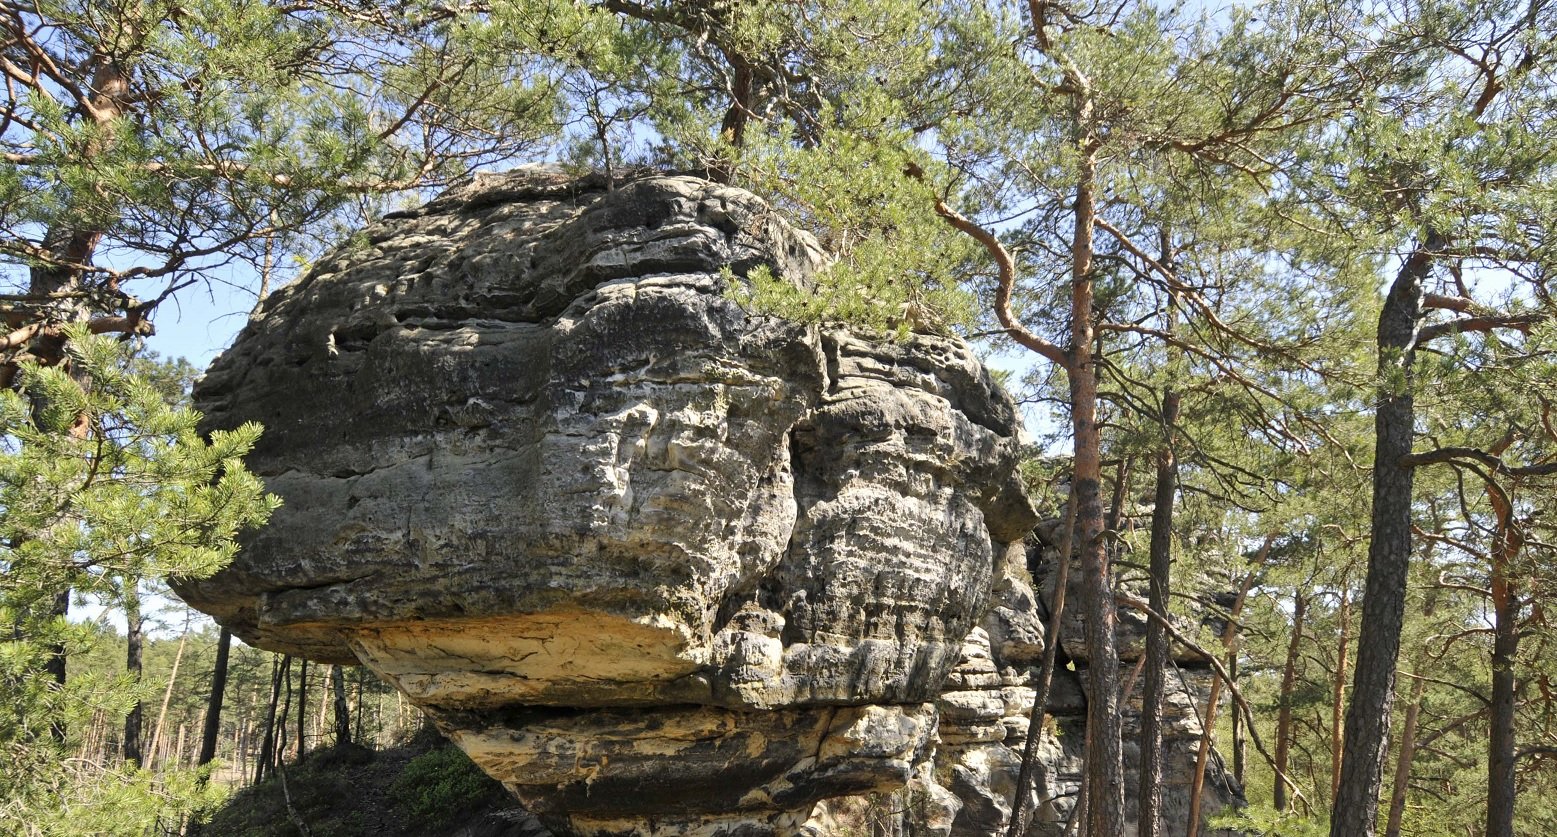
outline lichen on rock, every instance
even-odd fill
[[[250,537],[237,563],[210,579],[178,586],[184,597],[257,646],[342,664],[362,662],[399,688],[560,834],[788,834],[800,829],[819,799],[902,787],[927,762],[941,686],[986,610],[995,566],[1017,554],[1036,520],[1016,477],[1019,423],[1013,406],[964,343],[940,336],[877,337],[840,326],[797,323],[741,308],[726,287],[759,265],[802,285],[826,265],[821,249],[748,192],[690,177],[653,175],[619,182],[534,168],[479,177],[416,210],[390,215],[269,299],[197,388],[196,401],[212,429],[257,419],[268,431],[248,463],[286,503],[266,529]],[[1031,646],[1029,618],[1000,629]]]

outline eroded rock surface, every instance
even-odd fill
[[[829,827],[840,818],[894,837],[983,837],[1006,834],[1033,702],[1058,558],[1054,535],[1057,519],[1038,525],[1025,567],[1012,561],[998,565],[989,610],[969,635],[937,701],[939,724],[929,759],[905,788],[881,797],[826,801],[813,823],[819,836],[842,830]],[[1088,698],[1082,638],[1078,591],[1070,590],[1067,611],[1079,617],[1062,621],[1060,664],[1054,673],[1044,727],[1037,739],[1025,837],[1062,837],[1074,815],[1081,784]],[[1163,711],[1163,829],[1169,837],[1187,835],[1190,792],[1211,676],[1203,661],[1184,653],[1168,667]],[[1142,690],[1141,643],[1131,622],[1121,622],[1120,639],[1127,831],[1125,837],[1135,834]],[[1203,789],[1201,837],[1232,837],[1235,833],[1206,827],[1205,819],[1243,801],[1241,789],[1213,750]],[[950,796],[939,806],[927,804]]]
[[[693,178],[658,176],[616,183],[533,169],[481,178],[416,210],[388,217],[270,299],[196,390],[211,428],[258,420],[268,429],[249,464],[286,503],[227,571],[179,591],[252,644],[328,662],[364,662],[403,691],[559,834],[755,836],[796,832],[819,799],[900,788],[928,762],[941,686],[986,610],[995,565],[1019,560],[1035,518],[1015,478],[1018,422],[1012,406],[964,344],[927,335],[896,342],[749,313],[727,296],[727,283],[760,264],[803,286],[824,263],[817,246],[748,193]],[[1018,618],[996,631],[1034,658],[1032,624]]]

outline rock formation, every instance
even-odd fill
[[[1038,525],[1025,566],[1010,562],[997,566],[990,607],[979,626],[971,631],[937,701],[939,724],[929,767],[915,773],[906,787],[889,795],[824,802],[813,826],[820,835],[844,830],[837,823],[862,824],[893,837],[984,837],[1005,834],[1015,790],[1053,593],[1058,518]],[[1061,837],[1073,815],[1081,784],[1087,698],[1081,612],[1068,607],[1061,639],[1062,656],[1051,686],[1045,729],[1038,739],[1025,837]],[[1187,831],[1190,788],[1211,676],[1203,661],[1181,651],[1168,672],[1164,707],[1163,832],[1170,837],[1182,837]],[[1127,820],[1134,826],[1142,679],[1140,669],[1144,625],[1122,609],[1117,639],[1122,658]],[[1208,763],[1201,808],[1207,817],[1243,802],[1242,791],[1217,757]],[[1202,825],[1201,835],[1232,835]],[[1079,567],[1072,566],[1071,584],[1079,584]],[[1071,604],[1081,599],[1073,587],[1066,598]]]
[[[929,783],[938,712],[964,723],[957,771],[977,760],[970,747],[1005,739],[1020,699],[993,698],[940,695],[943,681],[986,690],[1002,675],[957,666],[981,618],[1000,636],[996,654],[1036,656],[1031,618],[985,617],[996,566],[1020,566],[1035,517],[1016,479],[1018,417],[965,344],[920,334],[898,342],[744,311],[726,291],[758,264],[803,287],[824,264],[819,248],[749,193],[687,177],[651,176],[624,182],[532,169],[476,179],[417,210],[388,216],[269,299],[195,392],[210,428],[259,420],[267,431],[249,464],[286,503],[228,570],[179,591],[253,645],[335,663],[364,663],[404,692],[559,835],[755,835],[796,833],[821,799]]]

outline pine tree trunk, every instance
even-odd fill
[[[238,776],[243,777],[249,776],[247,757],[247,741],[248,725],[247,718],[242,718],[237,725],[234,734],[234,760],[238,768]]]
[[[1244,787],[1245,777],[1247,741],[1243,729],[1243,719],[1241,713],[1236,711],[1231,714],[1232,749],[1234,778],[1240,788]],[[1230,651],[1227,655],[1226,667],[1235,684],[1239,681],[1238,655],[1237,651]]]
[[[1277,811],[1285,811],[1288,803],[1286,783],[1282,777],[1288,772],[1292,727],[1292,695],[1295,683],[1297,665],[1303,633],[1307,600],[1299,593],[1294,600],[1293,631],[1288,647],[1278,699],[1279,703],[1274,759],[1277,775],[1274,780],[1273,805]]]
[[[275,748],[276,718],[280,702],[282,687],[282,673],[281,658],[273,655],[272,686],[262,733],[260,752],[253,780],[256,785],[262,782],[269,768],[273,764]]]
[[[227,680],[229,656],[232,636],[228,629],[221,628],[213,672],[211,691],[208,702],[200,750],[197,760],[197,765],[203,765],[215,759],[221,724],[221,717]]]
[[[1120,534],[1124,532],[1124,514],[1132,481],[1134,460],[1134,456],[1126,456],[1117,463],[1114,481],[1114,489],[1105,525],[1108,530]]]
[[[1404,811],[1408,792],[1411,766],[1414,759],[1419,712],[1426,681],[1419,677],[1413,679],[1411,692],[1404,719],[1402,733],[1385,833],[1385,837],[1401,837]]]
[[[335,741],[337,747],[343,747],[352,744],[351,721],[346,696],[344,676],[340,666],[334,664],[331,669],[331,681],[334,695]]]
[[[1341,780],[1332,804],[1331,837],[1374,837],[1384,761],[1387,757],[1396,666],[1399,652],[1411,552],[1413,467],[1402,462],[1413,450],[1415,414],[1412,387],[1415,344],[1422,317],[1423,282],[1430,273],[1432,254],[1443,250],[1444,240],[1431,234],[1403,263],[1381,309],[1377,335],[1379,378],[1375,419],[1375,447],[1369,557],[1359,634],[1368,640],[1360,645],[1355,667],[1352,698],[1346,717],[1344,735],[1347,747],[1342,759]]]
[[[38,315],[50,325],[85,320],[91,315],[84,300],[73,292],[80,289],[83,272],[80,268],[36,261],[29,271],[28,296],[53,299]],[[106,53],[91,56],[89,67],[95,65],[92,76],[90,103],[86,115],[102,129],[81,155],[88,160],[98,155],[103,142],[113,135],[114,124],[128,109],[129,86],[116,62],[109,60]],[[41,244],[46,254],[66,265],[82,265],[90,263],[103,236],[103,230],[78,228],[65,224],[54,224],[45,231]],[[56,333],[33,338],[30,353],[46,365],[62,358],[63,342]],[[67,648],[61,643],[55,643],[43,670],[62,689],[67,679]],[[68,587],[55,593],[50,615],[61,619],[68,615],[71,591]],[[0,386],[11,387],[19,367],[15,362],[0,363]],[[68,733],[63,717],[50,720],[50,733],[57,743],[64,744]],[[133,761],[138,764],[141,756],[137,750]]]
[[[1213,678],[1206,707],[1206,714],[1194,770],[1192,775],[1188,819],[1186,835],[1199,835],[1205,773],[1209,760],[1211,742],[1214,738],[1222,685],[1222,678]],[[1250,591],[1259,577],[1264,564],[1268,558],[1275,540],[1275,535],[1267,535],[1248,572],[1241,582],[1221,637],[1222,647],[1230,652],[1235,648],[1238,638],[1238,623]]]
[[[144,622],[141,612],[137,579],[130,578],[124,581],[124,603],[126,622],[126,672],[138,691],[143,673],[142,659]],[[141,766],[143,761],[142,738],[143,704],[138,698],[133,704],[125,719],[122,755],[127,763],[134,766]]]
[[[1138,827],[1139,837],[1158,837],[1162,832],[1162,711],[1169,646],[1163,627],[1148,619],[1144,655],[1145,676],[1141,713]],[[1149,553],[1149,608],[1166,617],[1170,610],[1173,510],[1177,488],[1177,470],[1171,435],[1173,425],[1177,419],[1180,396],[1170,388],[1164,392],[1162,405],[1163,445],[1158,455]]]
[[[1025,832],[1025,805],[1031,785],[1031,770],[1051,690],[1066,603],[1066,595],[1073,547],[1076,510],[1074,487],[1073,482],[1058,543],[1054,585],[1043,655],[1040,663],[1033,707],[1030,714],[1006,837],[1018,837]]]
[[[45,672],[61,690],[65,687],[67,679],[67,649],[61,642],[52,646],[48,660],[44,665]],[[51,608],[50,616],[62,619],[68,617],[70,600],[69,588],[56,593]],[[64,744],[67,737],[67,730],[63,717],[57,716],[50,721],[50,733],[58,744]]]
[[[289,726],[288,722],[294,690],[292,680],[291,665],[292,659],[290,655],[285,655],[283,659],[281,668],[284,685],[284,694],[277,718],[275,735],[276,739],[273,764],[280,765],[284,763],[289,743],[287,739]]]
[[[1514,667],[1519,641],[1519,598],[1509,577],[1510,565],[1523,545],[1519,535],[1512,530],[1511,510],[1504,499],[1492,497],[1499,520],[1492,551],[1492,572],[1491,587],[1494,622],[1494,641],[1491,662],[1491,692],[1488,753],[1486,837],[1514,837],[1516,736],[1515,719],[1517,684]]]
[[[306,717],[306,700],[308,692],[308,660],[305,658],[300,661],[299,684],[297,692],[297,708],[296,753],[299,760],[306,754],[306,739],[305,735]]]
[[[333,708],[332,691],[332,678],[328,672],[320,679],[319,706],[315,722],[316,738],[324,739],[324,731],[327,727],[327,719]]]
[[[155,760],[160,744],[164,743],[164,728],[171,699],[175,686],[182,657],[188,637],[187,625],[177,647],[168,682],[152,737],[151,751]]]
[[[1347,588],[1347,580],[1343,575],[1339,603],[1339,639],[1337,649],[1337,661],[1332,681],[1331,728],[1331,774],[1330,799],[1335,799],[1339,786],[1341,765],[1344,747],[1343,728],[1345,687],[1348,664],[1350,617],[1350,601]]]
[[[1090,692],[1087,715],[1090,736],[1086,765],[1088,776],[1088,837],[1115,837],[1125,831],[1121,720],[1117,691],[1118,667],[1115,634],[1116,616],[1104,530],[1104,517],[1101,502],[1101,433],[1098,421],[1098,388],[1096,370],[1092,269],[1096,152],[1088,152],[1082,161],[1074,208],[1075,224],[1072,245],[1071,367],[1069,373],[1074,439],[1073,483],[1077,499],[1083,603],[1086,608],[1085,635]]]

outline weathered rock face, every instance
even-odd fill
[[[1034,517],[1015,477],[1017,422],[1013,407],[962,343],[920,335],[898,343],[751,314],[726,297],[726,282],[761,264],[802,285],[823,262],[817,247],[748,193],[689,177],[650,177],[622,183],[527,170],[479,179],[417,210],[388,217],[270,299],[195,392],[213,429],[257,419],[268,429],[249,464],[286,503],[227,571],[179,591],[251,644],[321,660],[365,663],[402,690],[559,833],[745,835],[794,832],[819,799],[900,787],[926,759],[940,687],[985,609],[995,565],[1019,560]]]
[[[982,837],[1006,833],[1032,707],[1058,559],[1053,530],[1058,519],[1038,525],[1027,566],[1009,562],[998,565],[989,611],[971,633],[938,698],[939,722],[929,766],[915,773],[906,787],[885,798],[827,801],[818,819],[820,833],[834,833],[825,826],[841,815],[895,837]],[[1071,589],[1066,611],[1079,617],[1064,620],[1060,648],[1064,653],[1052,681],[1044,729],[1037,739],[1025,837],[1061,837],[1073,816],[1081,785],[1088,694],[1082,638],[1078,591]],[[1186,655],[1168,668],[1163,713],[1164,726],[1163,823],[1166,836],[1181,837],[1187,833],[1190,791],[1210,681],[1204,662]],[[1133,622],[1121,621],[1118,638],[1122,656],[1120,692],[1123,710],[1127,821],[1133,835],[1136,812],[1142,689],[1141,644]],[[1207,817],[1243,802],[1242,791],[1215,756],[1207,766],[1201,809]],[[1199,837],[1234,834],[1202,826]],[[949,797],[939,808],[928,803]]]

